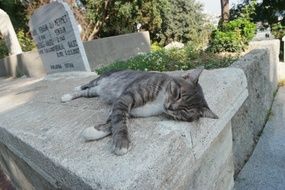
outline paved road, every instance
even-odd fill
[[[272,109],[272,113],[266,125],[258,143],[252,155],[247,163],[239,174],[235,183],[235,190],[285,190],[285,87],[280,87],[274,101]]]
[[[3,171],[0,170],[0,190],[13,190],[15,189],[12,185],[10,181],[7,177],[3,172]]]

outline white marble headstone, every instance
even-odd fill
[[[67,4],[63,2],[53,2],[43,6],[36,10],[32,16],[29,24],[30,28],[33,38],[36,43],[37,47],[45,68],[48,74],[50,73],[70,71],[90,71],[90,67],[87,58],[80,36],[79,30],[76,21],[72,12]]]
[[[9,50],[9,54],[13,55],[16,54],[21,54],[22,52],[22,50],[18,40],[14,29],[10,19],[7,13],[1,9],[0,10],[0,32],[3,36],[5,40],[6,45]]]

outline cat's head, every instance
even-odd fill
[[[175,119],[185,121],[193,121],[197,120],[201,117],[205,117],[209,118],[218,119],[217,115],[211,111],[206,101],[201,87],[198,82],[201,72],[204,70],[202,69],[196,69],[188,74],[180,78],[174,78],[174,80],[170,81],[166,89],[168,95],[164,104],[165,112],[169,115]]]

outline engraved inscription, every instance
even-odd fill
[[[31,33],[36,43],[37,48],[43,62],[48,73],[57,72],[76,70],[84,71],[85,70],[90,70],[90,69],[85,52],[82,42],[80,40],[80,36],[77,24],[75,20],[72,12],[67,4],[63,2],[53,2],[39,8],[32,16],[30,24],[31,29]]]

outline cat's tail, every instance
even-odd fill
[[[94,127],[89,127],[85,129],[82,133],[82,137],[87,141],[96,140],[101,139],[111,134],[111,122],[109,122],[107,123],[98,125]]]

